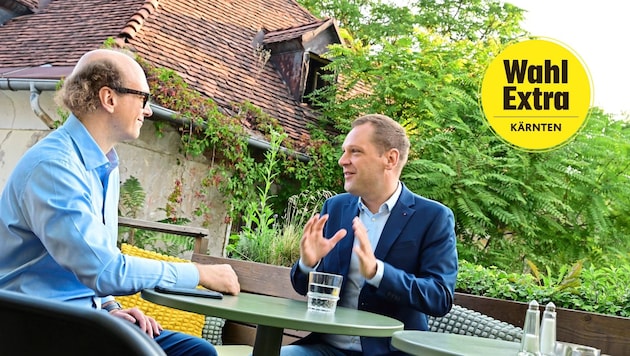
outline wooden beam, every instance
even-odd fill
[[[207,253],[209,230],[204,228],[179,225],[136,219],[125,217],[118,217],[118,225],[133,228],[172,234],[183,236],[195,237],[194,253]]]

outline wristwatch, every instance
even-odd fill
[[[122,308],[121,304],[114,300],[112,300],[102,305],[102,309],[108,311],[106,312],[110,312],[114,310],[121,310]]]

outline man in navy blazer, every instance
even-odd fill
[[[360,117],[354,123],[342,146],[343,153],[338,162],[343,168],[345,193],[334,196],[325,202],[321,212],[310,219],[305,226],[300,249],[300,260],[292,267],[291,278],[294,289],[304,296],[308,290],[308,273],[313,270],[344,275],[339,305],[386,315],[404,322],[405,329],[428,330],[427,315],[442,316],[451,310],[458,267],[453,213],[448,207],[413,193],[398,179],[408,157],[409,141],[403,127],[387,116],[373,114]],[[377,338],[319,334],[313,333],[293,345],[283,347],[280,355],[367,355],[371,356],[404,354],[391,346],[391,338]]]

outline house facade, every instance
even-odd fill
[[[0,0],[0,190],[4,185],[12,169],[26,150],[54,129],[55,121],[61,118],[53,98],[59,81],[72,72],[73,66],[83,53],[101,47],[107,40],[136,53],[152,66],[169,69],[181,76],[188,85],[204,97],[211,98],[225,115],[229,115],[234,103],[250,103],[276,119],[293,140],[303,140],[309,136],[308,125],[316,122],[316,116],[304,96],[322,84],[318,75],[326,61],[323,57],[328,44],[341,42],[334,20],[317,19],[295,1],[279,0],[255,1],[247,0],[121,0],[113,1],[91,0]],[[121,162],[121,181],[133,176],[137,178],[147,194],[146,204],[136,217],[154,221],[165,218],[163,209],[176,184],[182,183],[181,215],[190,217],[197,206],[203,180],[212,163],[201,157],[193,159],[182,154],[179,130],[182,124],[176,113],[154,101],[151,106],[155,114],[143,125],[140,139],[117,146]],[[216,238],[210,242],[209,253],[216,255],[222,254],[230,228],[226,219],[227,211],[218,192],[204,190],[204,203],[210,207],[210,214],[190,224],[199,226],[202,221],[210,222],[209,229]],[[259,149],[267,149],[268,143],[254,127],[244,123],[250,137],[249,143]],[[165,121],[172,124],[162,129],[163,136],[159,137],[151,120]]]

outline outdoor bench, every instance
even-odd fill
[[[293,288],[290,281],[290,268],[212,256],[194,253],[191,261],[202,263],[220,264],[227,263],[231,265],[238,276],[242,292],[253,293],[302,300],[307,298],[296,293]],[[451,311],[445,317],[429,317],[429,324],[431,331],[449,333],[455,333],[520,342],[523,329],[460,306],[454,305]],[[223,329],[222,344],[240,344],[253,345],[255,339],[256,325],[233,322],[226,319]],[[283,345],[290,343],[308,334],[308,332],[284,329]]]
[[[523,324],[527,303],[478,296],[456,292],[453,310],[443,318],[429,318],[429,325],[432,331],[458,333],[516,341],[520,328]],[[195,238],[195,246],[192,260],[204,263],[230,263],[238,273],[243,291],[304,300],[306,298],[294,292],[289,279],[289,268],[254,263],[206,255],[209,238],[207,229],[159,223],[120,217],[119,225],[135,228],[166,232]],[[630,318],[561,308],[557,308],[557,339],[565,342],[592,346],[601,349],[603,353],[611,355],[630,355]],[[243,344],[252,345],[255,335],[255,326],[235,323],[206,316],[206,325],[221,342],[228,344]],[[283,343],[289,343],[305,336],[306,332],[286,330]],[[209,321],[215,324],[209,326]]]
[[[206,229],[153,222],[143,220],[119,217],[119,225],[128,227],[188,236],[196,239],[191,261],[206,264],[214,264],[229,263],[238,275],[242,292],[247,292],[306,301],[306,297],[295,292],[290,281],[290,268],[208,255],[201,252],[207,250],[208,238]],[[202,322],[201,336],[218,345],[253,345],[256,334],[256,325],[236,322],[208,316],[202,317],[189,313],[173,311],[164,313],[165,308],[154,306],[147,306],[147,302],[141,300],[136,295],[131,301],[145,308],[157,308],[170,319],[177,318],[174,325],[181,331],[198,330],[197,323]],[[439,318],[429,317],[429,330],[437,332],[456,333],[514,341],[520,341],[521,329],[517,327],[455,304],[446,316]],[[283,344],[288,344],[305,336],[309,332],[286,329],[284,331]],[[168,256],[159,256],[147,251],[139,251],[129,246],[124,246],[128,253],[145,255],[143,257],[176,260]]]

